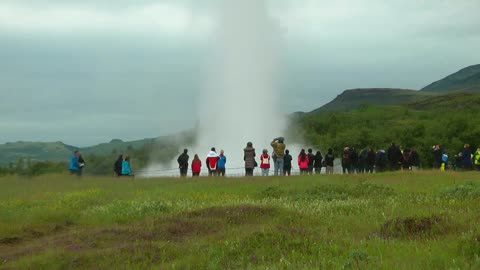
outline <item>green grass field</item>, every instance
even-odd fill
[[[419,172],[415,173],[391,173],[376,175],[294,177],[290,178],[188,179],[148,179],[78,178],[67,176],[45,176],[31,179],[11,177],[0,178],[0,268],[13,269],[250,269],[480,269],[480,173],[461,173]]]

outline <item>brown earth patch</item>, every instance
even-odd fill
[[[164,224],[159,226],[166,238],[180,240],[185,237],[190,236],[207,236],[217,233],[227,224],[232,224],[237,225],[257,223],[264,217],[272,215],[275,213],[275,209],[271,208],[261,207],[249,205],[238,205],[240,206],[216,207],[212,207],[193,211],[181,214],[169,220]]]
[[[436,216],[431,217],[414,217],[398,218],[391,220],[387,221],[381,228],[379,234],[382,238],[386,239],[397,238],[415,238],[429,236],[442,235],[446,234],[450,230],[450,226],[444,217]]]
[[[249,205],[237,205],[239,206],[218,207],[214,207],[193,211],[186,214],[185,215],[186,218],[192,218],[215,219],[221,219],[226,221],[231,224],[243,224],[251,222],[257,223],[260,218],[271,216],[277,211],[273,208],[265,207]]]
[[[172,217],[160,218],[155,220],[151,223],[144,221],[132,224],[99,228],[77,228],[66,225],[53,226],[44,232],[31,229],[24,230],[25,238],[11,237],[0,239],[0,249],[1,259],[12,262],[22,257],[38,254],[49,249],[58,249],[78,253],[79,258],[82,258],[82,254],[94,250],[99,254],[111,252],[112,248],[116,250],[123,249],[137,249],[137,245],[144,246],[156,241],[184,241],[196,237],[209,237],[219,234],[227,224],[240,226],[260,223],[277,212],[275,208],[262,207],[247,205],[238,205],[240,206],[213,207],[182,213]]]
[[[13,245],[18,243],[22,241],[23,240],[19,237],[6,237],[1,239],[0,240],[0,244],[3,245]]]

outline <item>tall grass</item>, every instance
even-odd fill
[[[478,173],[459,173],[419,172],[415,173],[390,173],[375,175],[245,178],[158,179],[80,178],[61,175],[52,175],[35,178],[8,177],[0,179],[0,267],[10,268],[55,269],[73,268],[200,269],[455,269],[475,269],[480,267],[480,208],[480,179]]]

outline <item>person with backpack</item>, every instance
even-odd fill
[[[292,164],[293,157],[290,155],[290,151],[288,149],[285,151],[284,162],[283,174],[287,176],[291,176]]]
[[[270,157],[267,149],[264,149],[261,156],[260,157],[260,167],[262,171],[262,176],[269,176],[270,164]]]
[[[79,175],[79,173],[80,167],[78,157],[79,153],[76,149],[73,153],[73,154],[70,159],[69,168],[70,173],[73,175]]]
[[[350,174],[351,172],[351,159],[350,161],[351,156],[350,149],[349,147],[345,147],[342,154],[342,166],[343,174]]]
[[[225,155],[224,154],[224,150],[221,150],[220,153],[217,163],[217,168],[219,177],[220,176],[225,176],[226,172],[226,167],[227,159]]]
[[[325,156],[325,160],[326,174],[334,174],[334,163],[335,157],[333,153],[333,149],[329,148],[328,151],[327,155]]]
[[[473,161],[475,168],[476,171],[480,171],[480,147],[478,147],[476,152],[473,155]]]
[[[272,148],[273,146],[273,151],[274,171],[274,175],[276,176],[281,175],[284,165],[284,158],[286,146],[284,142],[286,140],[282,137],[278,137],[280,138],[275,138],[271,143]]]
[[[192,176],[195,177],[199,177],[201,172],[202,164],[201,160],[200,160],[198,155],[196,153],[195,155],[191,165],[192,172]]]
[[[219,156],[216,152],[216,151],[215,147],[212,147],[210,152],[208,154],[205,162],[209,173],[209,176],[215,176],[217,173],[217,164],[219,157]]]
[[[441,171],[445,171],[447,168],[449,157],[445,151],[442,155],[442,161],[440,169]]]
[[[317,151],[316,155],[314,157],[314,165],[313,165],[315,170],[315,174],[321,174],[321,170],[323,166],[323,156],[320,151]]]
[[[180,175],[181,177],[185,177],[187,176],[189,163],[188,149],[184,149],[184,152],[178,157],[177,162],[179,166],[180,171]]]
[[[122,174],[122,169],[123,155],[121,154],[115,162],[114,165],[114,172],[117,177],[120,177]]]
[[[313,149],[308,149],[308,153],[307,155],[309,160],[308,165],[308,173],[309,175],[313,175],[314,166],[315,160],[315,155],[313,153]]]
[[[134,176],[133,173],[132,168],[131,170],[130,157],[128,156],[126,156],[122,163],[122,176]]]
[[[309,174],[308,173],[309,165],[309,159],[304,149],[302,149],[298,157],[298,165],[300,170],[300,174],[303,175]]]
[[[247,146],[244,150],[244,155],[245,171],[245,175],[248,176],[253,176],[255,167],[257,167],[257,163],[255,160],[256,155],[255,150],[255,149],[253,146],[252,142],[248,142],[247,145]]]

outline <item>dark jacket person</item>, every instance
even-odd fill
[[[314,157],[314,167],[316,175],[321,173],[321,169],[323,166],[323,156],[320,151],[317,151],[316,155]]]
[[[257,165],[255,159],[256,155],[255,150],[255,148],[253,148],[253,145],[250,141],[249,143],[248,141],[247,146],[244,150],[244,156],[245,168],[246,176],[253,176],[253,173],[254,169]]]
[[[179,165],[180,173],[181,177],[186,177],[187,175],[189,165],[188,161],[189,162],[188,150],[186,148],[183,153],[178,157],[177,161]]]
[[[122,169],[123,155],[120,155],[114,164],[114,171],[116,176],[120,177],[122,174]]]

